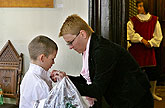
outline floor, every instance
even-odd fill
[[[165,108],[165,86],[157,86],[156,93],[157,95],[162,97],[164,99],[161,101],[154,100],[154,108]]]

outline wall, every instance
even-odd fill
[[[58,55],[57,53],[57,57],[55,60],[55,64],[52,68],[51,70],[54,69],[59,69],[63,71],[67,72],[67,74],[72,74],[77,75],[80,73],[82,64],[81,54],[79,54],[73,50],[69,50],[69,47],[64,44],[66,44],[63,39],[58,37],[59,30],[63,22],[67,16],[73,14],[77,14],[87,21],[88,23],[88,1],[86,0],[55,0],[55,8],[0,8],[0,49],[4,46],[8,39],[9,41],[10,39],[19,54],[23,52],[24,58],[24,72],[26,72],[29,66],[29,62],[30,62],[27,48],[28,44],[36,35],[43,34],[48,36],[56,42],[59,48]],[[63,5],[58,5],[61,4]]]

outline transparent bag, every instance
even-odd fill
[[[77,89],[68,77],[64,77],[60,82],[57,82],[57,85],[50,91],[49,96],[45,99],[35,102],[34,107],[35,108],[89,108],[87,104],[85,103]]]

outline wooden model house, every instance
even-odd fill
[[[21,79],[22,73],[22,69],[23,61],[22,54],[19,55],[10,41],[9,39],[8,41],[5,45],[0,52],[0,84],[2,88],[3,92],[3,97],[14,98],[16,99],[16,105],[20,104],[19,103],[19,91]]]

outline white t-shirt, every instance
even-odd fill
[[[26,73],[22,81],[20,88],[20,99],[19,108],[33,108],[33,104],[35,101],[43,99],[47,97],[49,93],[49,92],[52,88],[52,82],[50,78],[50,73],[47,71],[46,71],[41,67],[37,65],[30,63],[30,65],[29,69]]]

